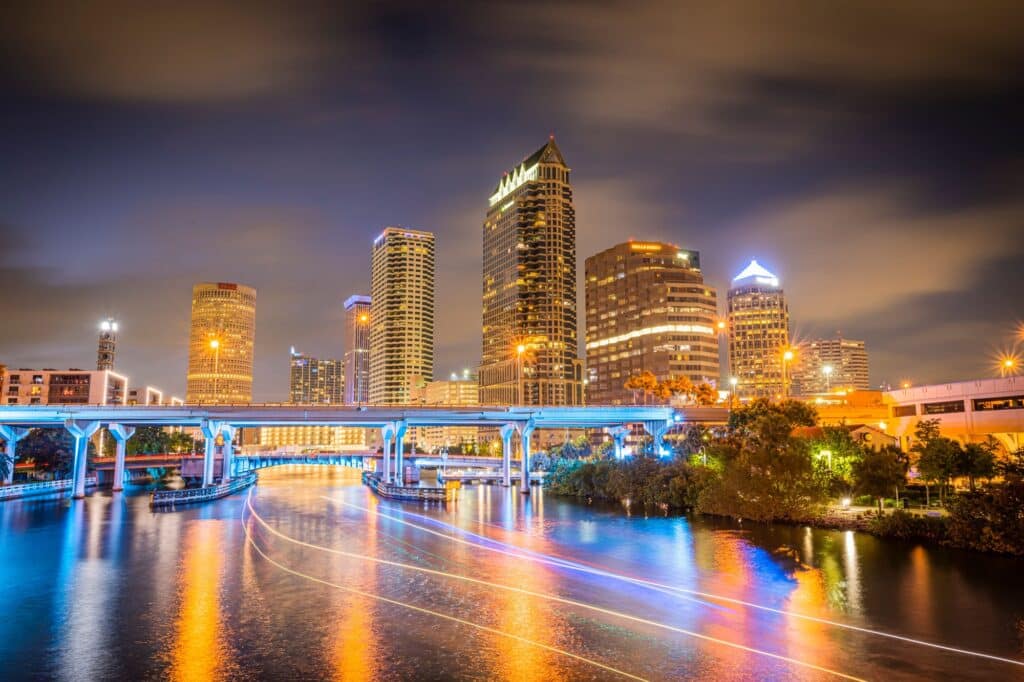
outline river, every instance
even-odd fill
[[[146,495],[95,494],[82,501],[13,501],[0,504],[0,679],[24,679],[398,679],[547,680],[704,678],[718,680],[809,679],[1024,679],[1024,666],[996,658],[1024,661],[1024,561],[882,540],[863,534],[785,526],[753,526],[678,517],[626,515],[618,508],[589,506],[537,492],[528,498],[496,486],[468,486],[447,508],[379,500],[360,484],[356,471],[324,466],[296,466],[261,471],[259,484],[248,493],[176,513],[152,513]]]

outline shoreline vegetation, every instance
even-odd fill
[[[940,436],[935,421],[923,420],[918,427],[911,453],[891,447],[874,448],[853,438],[845,427],[824,427],[818,440],[799,437],[793,433],[818,422],[814,408],[802,402],[758,400],[732,412],[728,426],[717,431],[694,426],[669,442],[674,452],[669,457],[654,457],[649,442],[642,442],[636,455],[618,461],[611,459],[608,444],[593,449],[581,438],[538,455],[546,459],[545,489],[557,495],[619,503],[632,513],[641,508],[646,514],[682,512],[730,518],[746,522],[797,524],[827,529],[854,530],[882,537],[1013,556],[1024,556],[1024,451],[1001,453],[994,443],[962,445]],[[928,512],[917,513],[901,509],[912,500]],[[858,511],[844,508],[852,501],[871,507]],[[964,490],[955,491],[955,480],[964,484]]]

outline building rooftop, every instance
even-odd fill
[[[776,276],[758,263],[756,259],[751,261],[749,265],[733,279],[734,283],[744,280],[753,279],[756,283],[775,287],[779,286],[779,281]]]

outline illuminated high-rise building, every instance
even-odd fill
[[[341,404],[343,396],[343,382],[342,361],[330,359],[320,359],[296,352],[293,346],[290,353],[290,381],[289,402],[297,404],[319,404],[324,405]]]
[[[482,358],[479,374],[482,404],[522,404],[577,405],[583,403],[582,367],[577,350],[575,215],[569,169],[553,138],[502,178],[491,195],[483,227]]]
[[[256,290],[245,285],[221,282],[196,284],[193,289],[186,401],[190,403],[251,403],[252,396]]]
[[[434,352],[435,276],[435,238],[432,233],[398,227],[387,227],[374,241],[372,252],[369,373],[369,403],[381,405],[409,404],[411,391],[433,379]]]
[[[623,387],[626,379],[649,370],[660,380],[684,376],[696,383],[705,382],[717,385],[720,376],[717,297],[716,289],[704,283],[699,253],[666,243],[632,241],[617,245],[588,258],[585,264],[587,384],[587,403],[592,404],[627,404],[633,401],[633,392]]]
[[[733,281],[727,296],[730,374],[737,379],[736,392],[741,397],[777,397],[788,393],[795,358],[786,356],[790,344],[788,308],[783,291],[777,277],[753,260]]]
[[[370,368],[369,361],[371,297],[362,295],[352,295],[344,302],[345,316],[345,329],[346,349],[344,353],[344,403],[349,404],[361,404],[369,401],[369,382]]]
[[[853,340],[839,336],[829,339],[819,339],[801,343],[796,356],[792,388],[795,394],[808,394],[823,393],[840,389],[870,390],[868,356],[865,342],[861,340]]]
[[[108,318],[100,323],[99,328],[97,359],[97,370],[111,370],[114,368],[116,352],[116,344],[118,328],[118,323],[112,318]]]

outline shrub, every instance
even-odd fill
[[[1017,480],[996,486],[992,486],[976,492],[959,495],[952,502],[948,519],[949,525],[949,543],[954,546],[1020,556],[1024,556],[1024,482]]]
[[[934,542],[943,542],[947,536],[947,521],[943,518],[917,515],[902,511],[897,511],[891,514],[874,516],[868,523],[869,532],[882,537],[909,540],[919,539]]]

